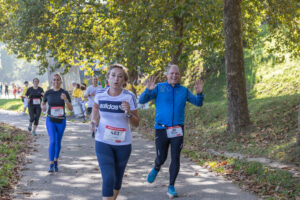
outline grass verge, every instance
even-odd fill
[[[3,123],[0,123],[0,199],[10,199],[10,194],[12,189],[12,185],[16,184],[19,178],[20,165],[23,165],[25,160],[25,154],[29,152],[30,149],[29,146],[33,139],[28,132],[9,126]]]
[[[300,195],[300,180],[291,176],[287,171],[268,168],[262,164],[248,162],[244,160],[221,158],[212,155],[206,150],[211,149],[219,151],[224,151],[241,153],[253,157],[265,157],[276,160],[281,162],[294,164],[300,167],[300,147],[296,145],[297,124],[299,100],[299,95],[285,95],[285,96],[262,98],[249,100],[249,109],[251,117],[252,125],[251,129],[238,135],[231,135],[226,132],[227,105],[226,101],[210,102],[204,102],[204,106],[200,109],[194,106],[188,105],[186,109],[185,124],[185,135],[184,152],[195,161],[204,166],[208,166],[214,171],[221,173],[238,182],[244,187],[268,199],[294,199]],[[153,139],[154,135],[153,125],[155,112],[154,107],[147,110],[139,110],[141,121],[139,131],[148,138]],[[226,166],[223,162],[226,161]]]
[[[236,159],[232,158],[227,158],[223,156],[218,156],[205,152],[198,152],[191,150],[184,149],[183,153],[190,158],[195,162],[207,168],[211,171],[215,172],[222,175],[238,184],[242,189],[253,192],[257,194],[264,199],[270,199],[268,200],[279,199],[295,199],[300,197],[300,181],[298,178],[292,177],[292,175],[286,171],[278,169],[273,169],[262,164],[258,162],[249,162],[245,160]]]
[[[0,99],[0,109],[8,110],[17,111],[23,111],[23,101],[22,103],[21,99]]]

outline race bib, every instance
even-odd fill
[[[123,142],[125,139],[126,133],[126,129],[124,128],[119,128],[106,125],[105,128],[104,134],[104,138],[103,138],[104,140],[112,142],[119,143]]]
[[[64,115],[64,107],[62,106],[58,106],[60,107],[51,107],[51,111],[50,114],[55,117],[62,116]]]
[[[33,105],[39,105],[40,103],[40,98],[34,98],[33,101]]]
[[[172,138],[176,137],[183,136],[183,134],[182,127],[180,126],[176,126],[172,127],[168,127],[166,131],[167,131],[167,134],[168,138]]]

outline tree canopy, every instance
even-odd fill
[[[7,44],[10,51],[29,60],[35,59],[40,62],[40,72],[44,73],[48,66],[47,57],[54,57],[60,64],[55,67],[78,65],[83,66],[91,73],[91,66],[97,67],[114,62],[119,62],[126,65],[133,74],[138,69],[144,72],[151,72],[160,70],[170,62],[177,63],[184,69],[193,63],[193,52],[197,51],[203,60],[207,69],[214,68],[224,60],[224,38],[222,26],[223,21],[222,14],[223,0],[211,0],[199,1],[195,0],[165,1],[156,0],[146,1],[139,0],[135,1],[126,0],[120,1],[79,0],[71,1],[59,0],[55,1],[51,0],[46,1],[36,0],[13,0],[7,1],[1,0],[0,21],[2,28],[0,32],[1,40]],[[280,42],[274,49],[288,50],[295,56],[299,55],[299,14],[297,14],[298,2],[291,0],[267,0],[263,1],[257,0],[244,0],[242,4],[242,21],[244,45],[251,46],[255,41],[261,23],[267,23]]]
[[[62,0],[0,0],[0,24],[2,28],[0,32],[0,40],[7,44],[8,50],[23,58],[30,60],[34,59],[40,61],[39,72],[44,73],[48,68],[48,60],[54,58],[58,65],[50,67],[55,68],[64,67],[66,72],[74,64],[86,69],[87,73],[93,74],[93,69],[117,62],[124,64],[129,70],[131,85],[137,85],[138,73],[161,74],[169,63],[178,64],[183,74],[189,69],[193,69],[194,74],[200,74],[200,68],[195,66],[202,65],[205,72],[213,72],[220,71],[225,66],[225,38],[223,28],[223,18],[224,4],[229,1],[217,0],[169,0],[165,1],[157,0],[144,1],[140,0],[76,0],[72,1]],[[251,47],[259,40],[258,35],[262,24],[267,24],[272,36],[267,39],[274,43],[270,51],[277,51],[288,52],[293,56],[299,56],[300,48],[299,27],[299,1],[289,0],[233,0],[239,4],[238,12],[240,28],[240,33],[236,37],[226,36],[227,41],[241,41],[241,47],[237,52],[243,60],[242,47]],[[231,83],[237,85],[244,81],[245,77],[241,77]],[[238,95],[234,96],[235,100],[246,99],[246,91],[238,94],[244,94],[243,99]],[[244,68],[240,66],[240,76],[244,75]],[[227,88],[229,93],[234,94],[233,88]]]

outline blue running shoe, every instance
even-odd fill
[[[56,161],[54,161],[54,168],[55,172],[58,172],[58,162]]]
[[[48,170],[49,173],[53,173],[54,171],[54,164],[50,164],[50,166]]]
[[[158,173],[158,171],[153,168],[152,169],[148,175],[147,178],[147,182],[152,183],[154,182],[156,177]]]
[[[178,197],[178,194],[175,190],[174,186],[170,185],[169,185],[167,194],[169,197],[170,198]]]

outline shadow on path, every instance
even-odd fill
[[[22,170],[21,179],[16,187],[13,195],[14,199],[34,199],[57,200],[92,200],[101,199],[101,177],[94,149],[94,142],[88,129],[88,123],[70,122],[68,121],[62,144],[62,149],[59,161],[59,173],[50,174],[47,172],[48,166],[48,137],[45,127],[45,118],[41,118],[37,133],[38,133],[37,139],[34,145],[37,150],[27,157],[27,163]],[[146,177],[152,167],[155,157],[154,142],[144,139],[134,132],[133,137],[133,149],[125,174],[123,181],[123,186],[119,196],[118,200],[159,200],[168,199],[166,193],[169,180],[168,168],[169,164],[169,158],[166,162],[158,175],[155,183],[151,184],[146,182]],[[181,158],[181,168],[176,183],[176,189],[179,194],[179,199],[190,200],[214,200],[218,199],[231,200],[250,200],[257,199],[257,197],[247,192],[243,191],[229,181],[208,171],[185,158]],[[28,116],[18,113],[0,110],[0,121],[17,127],[26,130],[28,125]],[[194,176],[196,171],[200,175]]]

